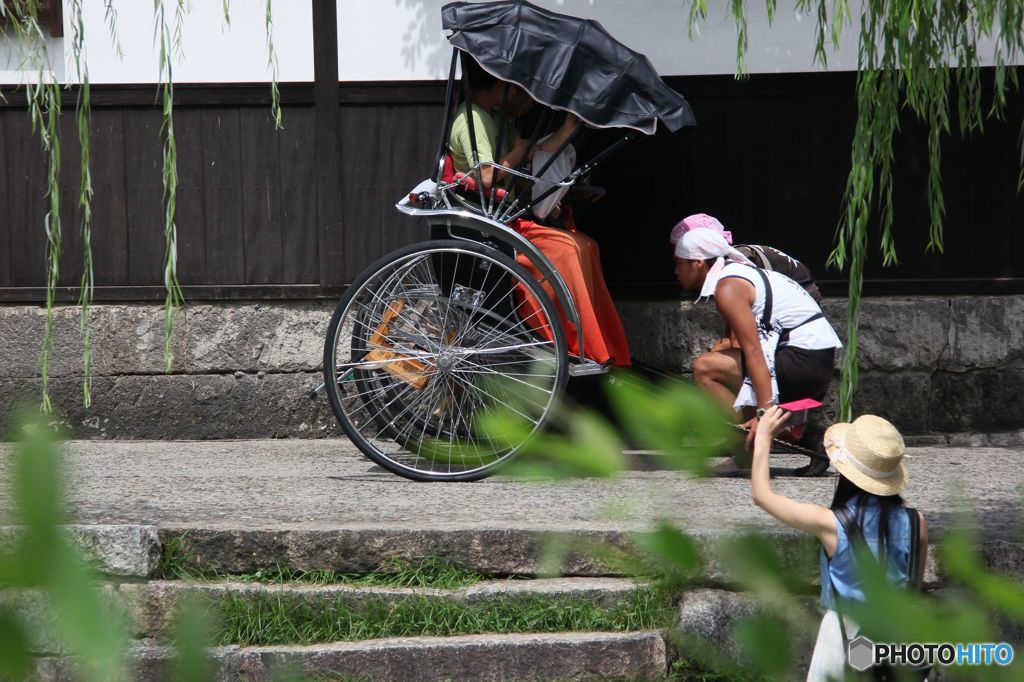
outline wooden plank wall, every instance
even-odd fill
[[[314,144],[311,107],[289,108],[286,129],[275,132],[266,108],[180,108],[175,115],[179,180],[176,221],[178,234],[179,276],[183,285],[319,284],[311,151]],[[156,109],[104,108],[93,112],[92,167],[95,195],[93,209],[93,252],[97,285],[121,287],[158,286],[163,283],[164,228],[160,114]],[[24,109],[0,108],[0,150],[9,161],[0,175],[3,200],[0,216],[5,226],[0,257],[0,287],[33,287],[42,285],[45,257],[43,232],[45,161]],[[80,152],[71,116],[62,127],[64,152],[61,183],[63,246],[60,283],[64,286],[78,285],[82,270],[78,193]]]
[[[273,130],[266,101],[195,86],[175,108],[180,180],[177,207],[180,282],[187,287],[202,287],[204,297],[283,297],[299,286],[303,296],[332,295],[381,254],[426,237],[425,225],[396,212],[392,205],[429,172],[440,126],[442,88],[437,84],[373,84],[341,87],[337,149],[327,152],[339,162],[341,225],[321,225],[318,197],[316,114],[309,93],[291,97],[284,110],[284,130]],[[594,174],[594,182],[609,189],[603,203],[578,206],[578,223],[601,243],[607,279],[615,290],[625,295],[675,295],[666,233],[681,216],[702,211],[718,216],[742,242],[773,244],[808,262],[824,280],[843,277],[823,268],[832,243],[848,166],[855,111],[850,74],[755,76],[741,84],[726,76],[668,79],[693,105],[699,126],[674,135],[662,133],[638,143]],[[926,254],[928,230],[926,132],[908,118],[897,143],[896,232],[901,264],[885,271],[874,253],[866,274],[887,288],[907,281],[936,280],[934,291],[960,292],[964,280],[1024,279],[1024,200],[1016,191],[1019,124],[1024,107],[1018,95],[1005,122],[988,122],[984,135],[944,137],[943,158],[947,220],[945,254]],[[164,255],[160,123],[150,90],[107,92],[93,112],[93,257],[101,298],[160,298]],[[0,300],[36,300],[45,280],[45,160],[24,109],[10,96],[0,112],[0,253]],[[77,287],[82,269],[78,198],[79,153],[72,116],[64,122],[62,286]],[[580,148],[581,159],[609,142],[614,135],[599,132]],[[341,252],[320,253],[329,230],[340,231]]]
[[[707,78],[674,78],[667,81],[691,101],[699,126],[675,135],[661,134],[638,143],[616,162],[595,173],[594,182],[610,189],[603,204],[578,206],[579,223],[592,231],[606,255],[603,260],[607,279],[622,292],[670,291],[673,279],[666,235],[679,218],[700,211],[718,217],[733,233],[738,243],[772,244],[807,262],[821,280],[844,280],[843,274],[825,267],[834,239],[850,162],[850,149],[856,116],[852,75],[804,75],[754,76],[744,85]],[[906,114],[895,147],[895,233],[899,264],[884,269],[877,247],[881,233],[875,229],[865,277],[876,282],[873,292],[901,291],[900,282],[916,281],[929,291],[954,293],[974,284],[964,280],[1024,277],[1024,196],[1016,191],[1019,157],[1018,136],[1024,111],[1024,97],[1015,95],[1005,120],[987,122],[984,133],[961,139],[953,105],[953,134],[942,136],[942,169],[946,210],[945,253],[926,252],[930,221],[927,202],[927,130]],[[840,281],[830,289],[837,293],[844,290]],[[609,257],[609,253],[632,255],[628,258]]]

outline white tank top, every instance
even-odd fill
[[[809,318],[822,313],[821,309],[803,287],[786,276],[774,271],[763,271],[771,285],[773,301],[770,322],[772,331],[777,335],[786,329],[791,329],[788,340],[784,345],[811,350],[841,348],[842,343],[828,321],[823,317],[806,323]],[[759,327],[764,313],[765,301],[764,279],[750,266],[729,261],[722,270],[719,281],[728,277],[739,277],[751,283],[756,291],[752,311]]]

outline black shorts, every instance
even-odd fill
[[[836,348],[811,350],[792,346],[785,346],[778,349],[775,356],[776,378],[779,390],[779,399],[781,403],[807,398],[822,401],[832,380]]]
[[[776,350],[775,362],[776,380],[779,390],[779,402],[784,403],[807,398],[822,401],[832,380],[836,348],[811,350],[792,346],[785,346]],[[742,375],[748,377],[745,358],[741,352],[740,358]]]

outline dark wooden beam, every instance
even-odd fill
[[[270,83],[175,83],[175,107],[192,107],[223,106],[230,107],[263,106],[269,107],[271,102]],[[162,105],[158,97],[159,85],[155,83],[145,84],[93,84],[90,88],[90,103],[94,110],[108,108],[158,108]],[[312,106],[314,102],[313,83],[283,83],[279,86],[282,106]],[[0,93],[6,99],[0,99],[0,108],[25,109],[26,103],[23,86],[0,86]],[[62,104],[65,110],[73,109],[78,97],[78,85],[69,85],[61,89]]]
[[[342,140],[339,133],[340,101],[339,95],[338,62],[337,0],[313,0],[314,89],[316,146],[315,151],[317,175],[316,202],[319,230],[319,281],[324,284],[338,284],[351,280],[351,273],[343,273],[343,225],[340,187],[343,180],[340,161]]]
[[[313,284],[291,285],[186,285],[182,287],[186,303],[190,304],[203,301],[219,301],[223,300],[246,301],[329,299],[333,300],[340,297],[346,287],[340,285],[330,286],[321,286]],[[166,293],[162,286],[99,286],[94,288],[94,302],[140,302],[163,303]],[[46,290],[42,287],[0,287],[0,303],[45,304]],[[75,304],[79,299],[80,291],[78,287],[59,287],[55,292],[55,299],[61,304]]]

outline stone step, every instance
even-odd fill
[[[178,605],[188,598],[195,596],[215,603],[228,597],[250,603],[271,598],[285,602],[303,602],[313,605],[343,604],[356,611],[361,605],[386,600],[390,605],[405,600],[428,599],[474,606],[481,606],[512,598],[540,598],[556,602],[580,600],[605,608],[627,603],[643,585],[631,580],[614,578],[557,578],[551,579],[487,581],[456,589],[344,585],[318,585],[289,583],[160,581],[121,584],[117,589],[132,620],[136,634],[147,637],[160,637],[167,633]]]
[[[614,529],[582,528],[549,531],[535,528],[445,528],[409,529],[359,527],[327,529],[179,528],[159,530],[164,546],[173,543],[180,554],[176,561],[184,567],[240,574],[285,567],[298,570],[328,570],[365,575],[396,560],[416,561],[427,557],[440,557],[453,564],[489,576],[534,576],[544,574],[546,547],[559,543],[572,548],[561,563],[561,573],[568,577],[624,576],[624,567],[601,552],[587,551],[600,547],[625,550],[635,547],[636,533]],[[818,584],[817,548],[801,533],[783,529],[765,531],[786,569],[812,587]],[[1024,578],[1024,543],[993,539],[983,544],[983,561],[991,568],[1011,577]],[[731,535],[731,531],[690,533],[707,560],[697,580],[707,583],[729,583],[734,577],[728,567],[714,558],[716,545]],[[937,556],[937,545],[929,545],[924,581],[925,588],[940,587],[947,582]]]
[[[420,682],[471,680],[475,681],[617,679],[652,680],[664,677],[667,669],[666,648],[662,633],[655,631],[625,633],[601,633],[533,634],[400,638],[326,644],[310,646],[222,647],[213,650],[217,680],[249,680],[257,682],[275,679],[275,671],[288,670],[317,678],[386,681],[416,680]],[[166,669],[174,653],[167,647],[143,645],[133,649],[134,681],[146,682],[166,679]],[[37,677],[48,680],[74,679],[74,663],[71,659],[54,657],[38,660]]]
[[[285,567],[297,570],[329,570],[364,575],[396,561],[415,561],[437,556],[454,565],[489,576],[536,576],[545,573],[545,558],[551,546],[570,548],[560,566],[562,575],[569,577],[624,576],[624,567],[596,549],[629,550],[635,546],[636,532],[581,524],[573,528],[546,529],[533,527],[468,527],[402,528],[375,526],[332,528],[161,528],[160,537],[165,546],[175,546],[175,563],[188,569],[213,570],[231,574],[242,574]],[[818,567],[815,561],[808,562],[808,544],[805,537],[795,532],[774,532],[769,535],[785,563],[813,580]],[[728,580],[727,569],[711,559],[700,577],[713,583]],[[725,533],[693,532],[696,543],[710,556],[712,546],[721,541]]]
[[[231,528],[186,527],[158,528],[140,525],[88,525],[67,527],[68,536],[83,549],[100,573],[114,578],[156,578],[163,554],[173,545],[176,563],[183,568],[239,574],[282,568],[306,571],[330,570],[342,573],[367,574],[398,560],[415,562],[427,558],[440,558],[457,566],[489,576],[536,576],[545,573],[545,552],[555,542],[571,548],[560,567],[565,577],[623,576],[623,566],[589,550],[601,546],[614,549],[633,548],[637,535],[630,531],[581,523],[572,528],[503,527],[474,527],[400,528],[371,525],[324,528]],[[776,528],[767,533],[785,566],[812,586],[817,584],[817,563],[812,555],[816,552],[801,533]],[[1024,579],[1024,542],[988,537],[982,544],[982,560],[987,567],[1009,577]],[[691,535],[708,559],[698,579],[708,583],[730,582],[729,569],[713,559],[713,547],[732,531],[692,531]],[[947,584],[934,544],[929,545],[924,587],[933,588]],[[17,527],[0,527],[0,543],[11,540],[17,534]]]
[[[162,555],[163,549],[156,527],[147,525],[119,524],[91,524],[87,525],[69,525],[64,527],[67,538],[76,545],[99,573],[116,578],[143,578],[151,576],[156,571]],[[15,541],[20,531],[18,526],[0,526],[0,545]]]

